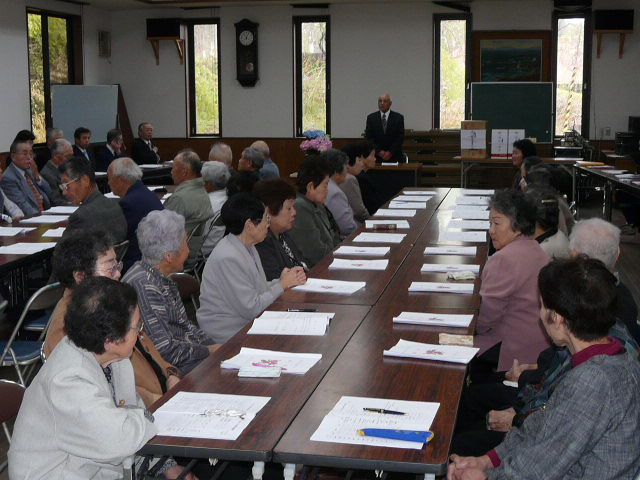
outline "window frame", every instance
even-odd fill
[[[49,38],[48,25],[48,17],[67,19],[67,26],[66,30],[67,38],[68,76],[69,80],[68,85],[83,85],[82,40],[82,20],[80,16],[66,13],[30,7],[27,7],[25,15],[27,50],[28,84],[29,94],[29,113],[31,129],[33,132],[33,107],[31,89],[31,68],[29,44],[29,14],[40,15],[42,41],[43,83],[44,90],[45,122],[46,129],[52,127],[51,106],[51,91]],[[35,144],[42,146],[45,142]]]
[[[441,22],[448,20],[466,20],[465,37],[466,44],[465,49],[466,53],[465,58],[465,106],[464,119],[468,119],[469,114],[470,96],[471,63],[472,33],[472,13],[436,13],[433,17],[433,79],[432,124],[434,129],[440,129],[440,75],[441,71],[440,67],[441,59],[440,51],[441,45]]]
[[[209,17],[205,18],[184,19],[183,22],[187,29],[187,80],[188,86],[187,90],[188,116],[188,121],[187,132],[189,137],[222,137],[222,114],[221,67],[221,38],[220,17]],[[218,71],[218,122],[219,128],[217,133],[196,133],[197,124],[196,117],[196,108],[195,67],[194,44],[194,25],[211,25],[216,24],[217,41]]]
[[[562,137],[555,134],[555,125],[557,118],[556,106],[557,82],[557,66],[558,44],[558,20],[565,18],[580,18],[584,19],[583,71],[582,82],[583,86],[582,95],[582,118],[580,134],[587,139],[589,138],[590,118],[590,106],[591,86],[590,82],[592,61],[592,39],[593,33],[591,9],[584,9],[573,12],[564,12],[560,10],[554,10],[552,14],[552,75],[554,87],[554,138],[558,139]]]
[[[309,23],[326,22],[326,80],[325,84],[326,94],[325,102],[326,108],[326,128],[325,133],[330,136],[331,130],[331,89],[330,85],[331,81],[331,24],[329,15],[320,15],[308,16],[293,16],[293,52],[294,56],[293,60],[294,76],[294,137],[303,137],[303,114],[302,91],[302,69],[301,65],[302,53],[302,23]]]

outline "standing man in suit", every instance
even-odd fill
[[[102,172],[106,172],[110,163],[115,159],[121,157],[124,150],[124,147],[122,133],[119,129],[111,129],[107,134],[107,140],[105,145],[98,148],[95,154],[96,159],[95,171]]]
[[[136,233],[139,222],[151,211],[164,209],[158,195],[148,189],[141,181],[143,173],[141,169],[131,158],[122,157],[113,161],[108,168],[108,182],[112,192],[120,197],[119,203],[127,223],[127,238],[129,242],[128,248],[123,259],[123,275],[135,261],[141,260],[141,254]]]
[[[154,164],[161,163],[161,159],[158,153],[158,148],[152,140],[153,134],[153,125],[147,122],[144,122],[138,125],[138,133],[139,137],[134,140],[132,151],[132,158],[138,165],[147,164]]]
[[[39,150],[36,159],[36,164],[39,169],[43,168],[46,163],[52,156],[51,149],[54,142],[58,139],[63,138],[64,135],[62,130],[58,128],[46,128],[46,147]]]
[[[367,116],[365,132],[365,137],[375,144],[376,151],[376,155],[381,161],[394,162],[398,162],[403,161],[404,157],[401,149],[404,137],[404,117],[400,113],[390,110],[392,103],[389,94],[382,94],[378,100],[379,111],[371,113]]]
[[[51,193],[49,197],[53,206],[62,205],[69,205],[69,203],[62,194],[60,187],[62,181],[60,176],[59,167],[61,165],[73,156],[73,149],[70,143],[65,138],[60,138],[54,142],[51,148],[52,157],[45,165],[42,169],[41,174],[51,187]]]
[[[95,171],[95,157],[93,153],[88,148],[91,142],[91,138],[92,132],[87,128],[83,127],[79,127],[75,130],[74,135],[73,156],[84,158],[89,162]]]
[[[33,215],[38,214],[50,207],[49,195],[51,192],[51,188],[45,179],[41,176],[35,163],[32,146],[28,142],[20,141],[11,143],[10,151],[13,161],[6,170],[0,184],[6,196],[20,208],[25,215]]]

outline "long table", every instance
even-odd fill
[[[603,218],[608,221],[611,221],[612,215],[613,193],[616,190],[622,190],[636,197],[640,198],[640,186],[632,181],[640,181],[640,174],[633,179],[622,179],[618,178],[613,174],[607,172],[611,170],[615,168],[598,168],[575,165],[574,167],[578,181],[577,189],[583,188],[583,178],[588,178],[602,184],[603,196]]]

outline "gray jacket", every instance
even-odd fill
[[[49,197],[51,201],[52,205],[68,205],[70,204],[61,192],[60,187],[62,182],[58,167],[52,160],[49,160],[42,169],[40,173],[50,186],[51,190]]]
[[[143,402],[136,395],[133,368],[128,358],[111,364],[115,401],[101,366],[93,354],[76,346],[66,336],[58,345],[27,390],[15,424],[9,455],[9,477],[14,480],[60,479],[69,480],[93,479],[102,480],[123,478],[122,461],[136,452],[157,433],[156,426],[145,418]],[[141,408],[117,408],[116,403],[123,401],[128,405]]]
[[[115,243],[119,243],[127,239],[127,223],[121,208],[117,200],[106,197],[96,189],[92,193],[88,195],[77,210],[68,218],[68,226],[64,233],[79,229],[109,232]]]
[[[362,223],[371,216],[370,215],[364,204],[359,184],[357,178],[351,174],[347,174],[347,178],[339,186],[346,196],[352,209],[355,220]]]

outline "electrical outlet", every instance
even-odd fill
[[[606,138],[611,138],[611,127],[604,127],[603,130],[603,137]]]

